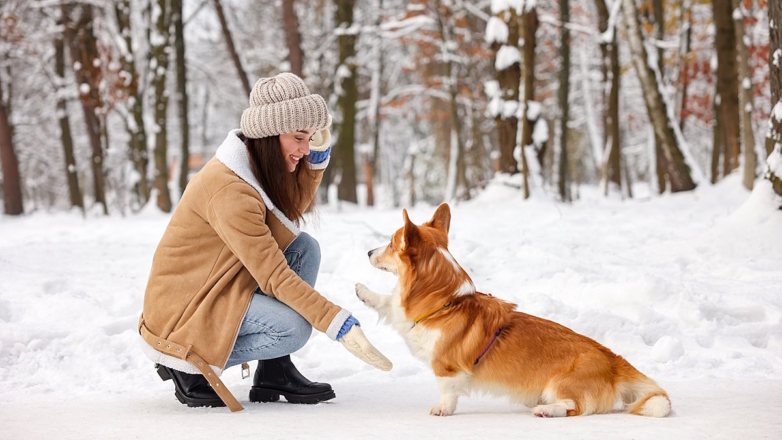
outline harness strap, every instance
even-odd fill
[[[420,322],[428,318],[441,311],[446,309],[451,306],[452,302],[449,302],[440,308],[432,311],[426,314],[421,317],[414,319],[414,326],[418,324]]]
[[[483,356],[487,353],[503,330],[503,327],[500,327],[495,333],[493,337],[488,345],[478,357],[475,361],[473,365],[477,365]]]
[[[232,412],[240,411],[244,409],[208,364],[202,358],[192,351],[192,345],[184,346],[158,337],[151,333],[142,321],[139,328],[139,331],[144,341],[157,350],[165,354],[187,361],[198,369],[209,383],[221,399]]]

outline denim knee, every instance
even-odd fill
[[[321,261],[321,251],[319,243],[316,239],[306,232],[302,232],[295,240],[292,244],[294,246],[299,250],[303,258],[306,258],[313,265],[319,266]]]
[[[295,352],[304,347],[304,346],[308,341],[312,333],[312,325],[304,319],[302,317],[291,330],[290,335],[290,342],[289,347],[291,348],[291,352]]]

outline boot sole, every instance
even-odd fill
[[[184,395],[176,388],[175,393],[176,398],[183,404],[187,405],[189,407],[226,407],[225,403],[219,398],[215,399],[196,399],[190,398]]]
[[[335,398],[335,394],[333,390],[326,391],[314,394],[304,395],[289,393],[277,390],[257,387],[252,387],[250,392],[249,399],[252,402],[274,402],[279,401],[281,395],[284,397],[288,403],[299,404],[315,404]]]

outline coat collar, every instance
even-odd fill
[[[252,172],[246,146],[237,135],[242,134],[240,129],[236,129],[229,132],[228,136],[218,148],[215,155],[216,158],[233,172],[240,178],[249,184],[258,192],[267,208],[280,222],[296,236],[301,233],[300,229],[276,207],[268,196],[264,191]]]

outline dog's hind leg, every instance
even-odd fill
[[[471,377],[467,373],[459,372],[452,376],[443,377],[439,376],[436,377],[441,398],[438,404],[431,408],[430,415],[439,416],[448,416],[453,414],[456,408],[459,396],[468,394],[469,392]]]
[[[358,282],[355,287],[356,294],[359,299],[368,306],[376,310],[381,320],[390,320],[392,307],[391,308],[392,300],[392,296],[379,294],[372,291],[364,285]]]

